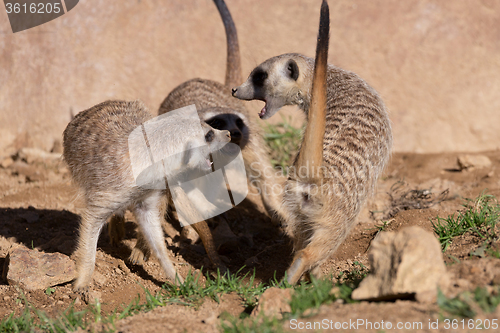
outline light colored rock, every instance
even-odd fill
[[[18,158],[19,158],[25,161],[29,164],[35,162],[52,161],[56,161],[61,159],[61,153],[50,153],[38,148],[21,148],[18,153]]]
[[[361,283],[359,287],[352,292],[352,298],[358,300],[376,300],[395,299],[415,294],[421,294],[421,300],[427,300],[432,299],[428,293],[437,292],[437,286],[444,287],[448,282],[448,277],[443,259],[440,245],[433,234],[415,226],[406,228],[398,232],[382,232],[371,244],[369,255],[370,264],[372,271]]]
[[[282,289],[274,287],[268,289],[260,296],[258,304],[256,308],[252,312],[252,316],[257,316],[262,313],[266,316],[275,316],[282,319],[283,313],[291,312],[290,302],[292,297],[292,289]]]
[[[0,162],[0,166],[3,168],[7,168],[14,163],[14,160],[10,156],[5,158]]]
[[[482,155],[460,155],[457,159],[457,163],[459,167],[460,170],[469,170],[475,168],[480,168],[491,167],[492,163],[490,159],[486,156]]]
[[[75,264],[68,256],[58,253],[45,253],[32,250],[20,246],[12,249],[7,256],[3,275],[10,285],[18,285],[22,288],[28,290],[43,290],[49,287],[71,281],[76,277]]]

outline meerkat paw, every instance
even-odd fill
[[[75,292],[81,294],[89,290],[90,278],[84,278],[78,277],[73,283],[73,292]]]
[[[129,257],[129,262],[135,265],[141,265],[143,264],[149,259],[147,254],[144,253],[143,250],[140,249],[136,247],[134,248],[133,248],[131,253]]]

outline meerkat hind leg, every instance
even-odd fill
[[[87,288],[91,281],[93,272],[95,268],[96,253],[99,236],[108,216],[112,214],[112,211],[89,205],[82,215],[82,220],[80,226],[78,242],[76,251],[77,265],[77,277],[74,283],[73,288],[74,291],[82,291]]]
[[[183,278],[179,275],[177,273],[169,257],[165,242],[161,225],[161,218],[163,218],[161,193],[154,193],[135,206],[134,211],[140,229],[151,250],[159,260],[160,264],[168,279],[175,283],[183,283]]]

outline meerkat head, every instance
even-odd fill
[[[286,105],[297,105],[301,108],[307,110],[309,103],[311,86],[312,72],[314,68],[314,64],[313,60],[298,54],[285,54],[268,59],[253,70],[246,81],[241,85],[232,89],[232,93],[234,97],[245,100],[263,100],[266,104],[259,114],[260,119],[267,119],[274,115],[280,108]]]
[[[247,125],[248,119],[242,114],[232,109],[228,108],[213,107],[200,110],[198,112],[202,121],[204,121],[209,125],[215,129],[229,131],[231,136],[231,143],[238,145],[242,150],[249,141],[249,129]]]
[[[225,130],[218,130],[213,128],[204,122],[201,123],[204,134],[203,142],[199,142],[198,138],[191,139],[187,144],[187,148],[184,153],[183,161],[186,167],[189,168],[211,169],[212,163],[210,160],[210,154],[223,148],[228,143],[232,140],[229,131]]]

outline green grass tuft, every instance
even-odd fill
[[[227,333],[279,333],[284,332],[283,325],[282,321],[275,318],[265,317],[267,316],[262,316],[255,318],[248,318],[241,320],[235,317],[231,317],[227,319],[222,321],[221,326],[222,332]]]
[[[500,214],[500,206],[494,196],[483,193],[474,200],[467,199],[463,205],[464,209],[456,214],[451,215],[446,218],[437,217],[437,221],[432,223],[434,231],[437,234],[443,250],[445,252],[455,237],[471,232],[482,239],[486,242],[490,242],[497,238],[496,225],[499,220]]]
[[[472,292],[466,291],[453,298],[447,298],[439,289],[438,292],[437,303],[440,308],[453,316],[468,318],[472,318],[476,316],[476,313],[473,309],[473,303],[477,304],[482,311],[491,313],[495,311],[500,302],[500,297],[498,288],[490,292],[485,288],[478,287]]]
[[[267,144],[270,148],[271,158],[271,162],[273,166],[278,167],[285,171],[287,167],[291,165],[300,145],[303,134],[303,128],[296,128],[291,125],[291,119],[286,119],[283,115],[281,123],[273,125],[268,124],[265,128],[264,138]]]

